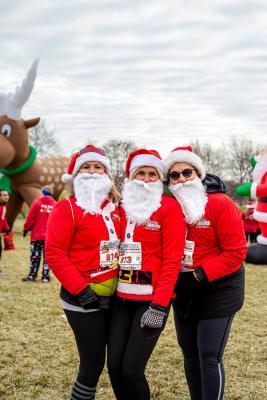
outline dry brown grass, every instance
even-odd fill
[[[22,222],[20,219],[15,226],[17,250],[4,253],[2,262],[7,274],[0,277],[0,296],[1,300],[0,317],[0,399],[5,400],[65,400],[69,399],[72,383],[76,376],[78,361],[74,340],[70,329],[64,318],[58,299],[59,284],[54,280],[48,285],[37,283],[22,283],[21,278],[27,273],[29,239],[21,238]],[[237,316],[234,321],[228,345],[224,357],[227,376],[225,400],[262,400],[266,398],[267,389],[266,368],[266,285],[267,267],[247,265],[246,300],[244,308]],[[184,377],[181,353],[176,344],[172,316],[148,364],[147,374],[151,387],[153,400],[166,400],[189,399]],[[104,371],[99,384],[97,398],[104,400],[114,399],[106,371]]]

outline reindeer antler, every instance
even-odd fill
[[[39,59],[35,59],[33,63],[25,78],[22,82],[21,86],[16,88],[15,93],[8,93],[7,95],[1,94],[0,97],[0,115],[6,115],[11,118],[17,120],[21,120],[21,110],[23,106],[29,98],[33,88],[36,76]]]
[[[7,95],[6,95],[2,93],[0,93],[0,116],[8,114],[7,113]]]

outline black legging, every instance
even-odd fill
[[[43,240],[32,240],[30,244],[30,260],[29,271],[29,275],[36,279],[39,270],[42,254],[43,256],[43,263],[42,274],[42,278],[46,278],[50,279],[50,274],[48,264],[46,263],[45,256],[45,241]]]
[[[105,356],[107,339],[108,311],[99,310],[99,311],[84,313],[74,311],[64,310],[70,325],[74,333],[80,358],[80,365],[77,380],[79,383],[88,387],[94,387],[96,386],[103,369],[105,361]]]
[[[251,243],[256,243],[257,241],[257,232],[245,232],[246,238],[246,240],[250,242]]]
[[[145,368],[161,333],[163,329],[140,328],[140,323],[141,317],[148,308],[148,303],[145,303],[117,300],[113,307],[111,325],[109,335],[107,358],[108,369],[113,389],[117,400],[150,400],[150,390],[145,375]]]
[[[191,397],[191,400],[221,400],[223,397],[225,378],[222,357],[229,335],[231,325],[234,315],[224,318],[200,320],[186,320],[182,319],[174,312],[176,330],[178,342],[183,352],[185,373]]]

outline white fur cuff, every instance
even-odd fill
[[[257,238],[257,243],[261,244],[262,245],[267,245],[267,238],[262,236],[263,235],[258,235]]]
[[[257,183],[253,183],[251,187],[251,197],[254,199],[256,199],[256,193]]]

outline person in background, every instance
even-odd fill
[[[2,242],[1,233],[9,233],[10,229],[8,223],[6,219],[6,203],[7,205],[9,199],[9,195],[7,191],[5,190],[0,190],[0,260],[1,262],[2,252]],[[5,274],[4,270],[0,267],[0,275],[4,275]]]
[[[257,241],[257,237],[259,233],[259,222],[254,219],[253,214],[255,209],[255,205],[253,201],[249,201],[246,205],[246,209],[240,213],[244,224],[244,228],[247,241],[251,243],[256,243]]]
[[[163,195],[163,180],[164,166],[158,153],[154,150],[139,149],[129,155],[126,166],[126,172],[128,179],[124,185],[121,212],[122,238],[120,257],[120,271],[116,298],[113,305],[108,347],[108,370],[115,395],[117,400],[150,400],[150,390],[145,374],[146,365],[164,328],[174,293],[174,289],[178,274],[180,270],[185,240],[185,223],[181,208],[174,198]]]
[[[53,185],[46,185],[41,190],[42,195],[32,203],[26,218],[23,229],[23,237],[25,237],[30,230],[31,232],[30,253],[29,272],[27,276],[21,279],[24,282],[32,282],[36,281],[42,257],[43,257],[43,264],[41,281],[44,283],[50,283],[50,273],[45,254],[45,245],[46,233],[48,218],[50,214],[57,202],[53,198]]]
[[[187,236],[182,271],[177,281],[176,290],[177,296],[173,305],[177,338],[183,353],[185,373],[192,400],[219,400],[223,398],[225,378],[222,357],[228,338],[232,322],[236,312],[242,307],[244,296],[244,271],[243,262],[245,258],[247,249],[242,220],[238,208],[226,194],[217,192],[207,193],[202,181],[205,177],[205,171],[202,161],[198,155],[192,152],[192,148],[188,146],[175,148],[164,161],[168,187],[182,207],[187,223]]]
[[[120,218],[117,202],[119,194],[113,182],[110,163],[103,150],[92,145],[88,145],[73,156],[68,167],[68,174],[63,175],[62,179],[67,185],[69,196],[62,199],[53,210],[49,218],[46,245],[46,255],[49,266],[61,284],[60,298],[65,314],[74,334],[80,358],[79,372],[72,389],[71,400],[95,400],[96,387],[104,366],[109,320],[109,305],[110,297],[115,291],[117,282],[120,230]]]

